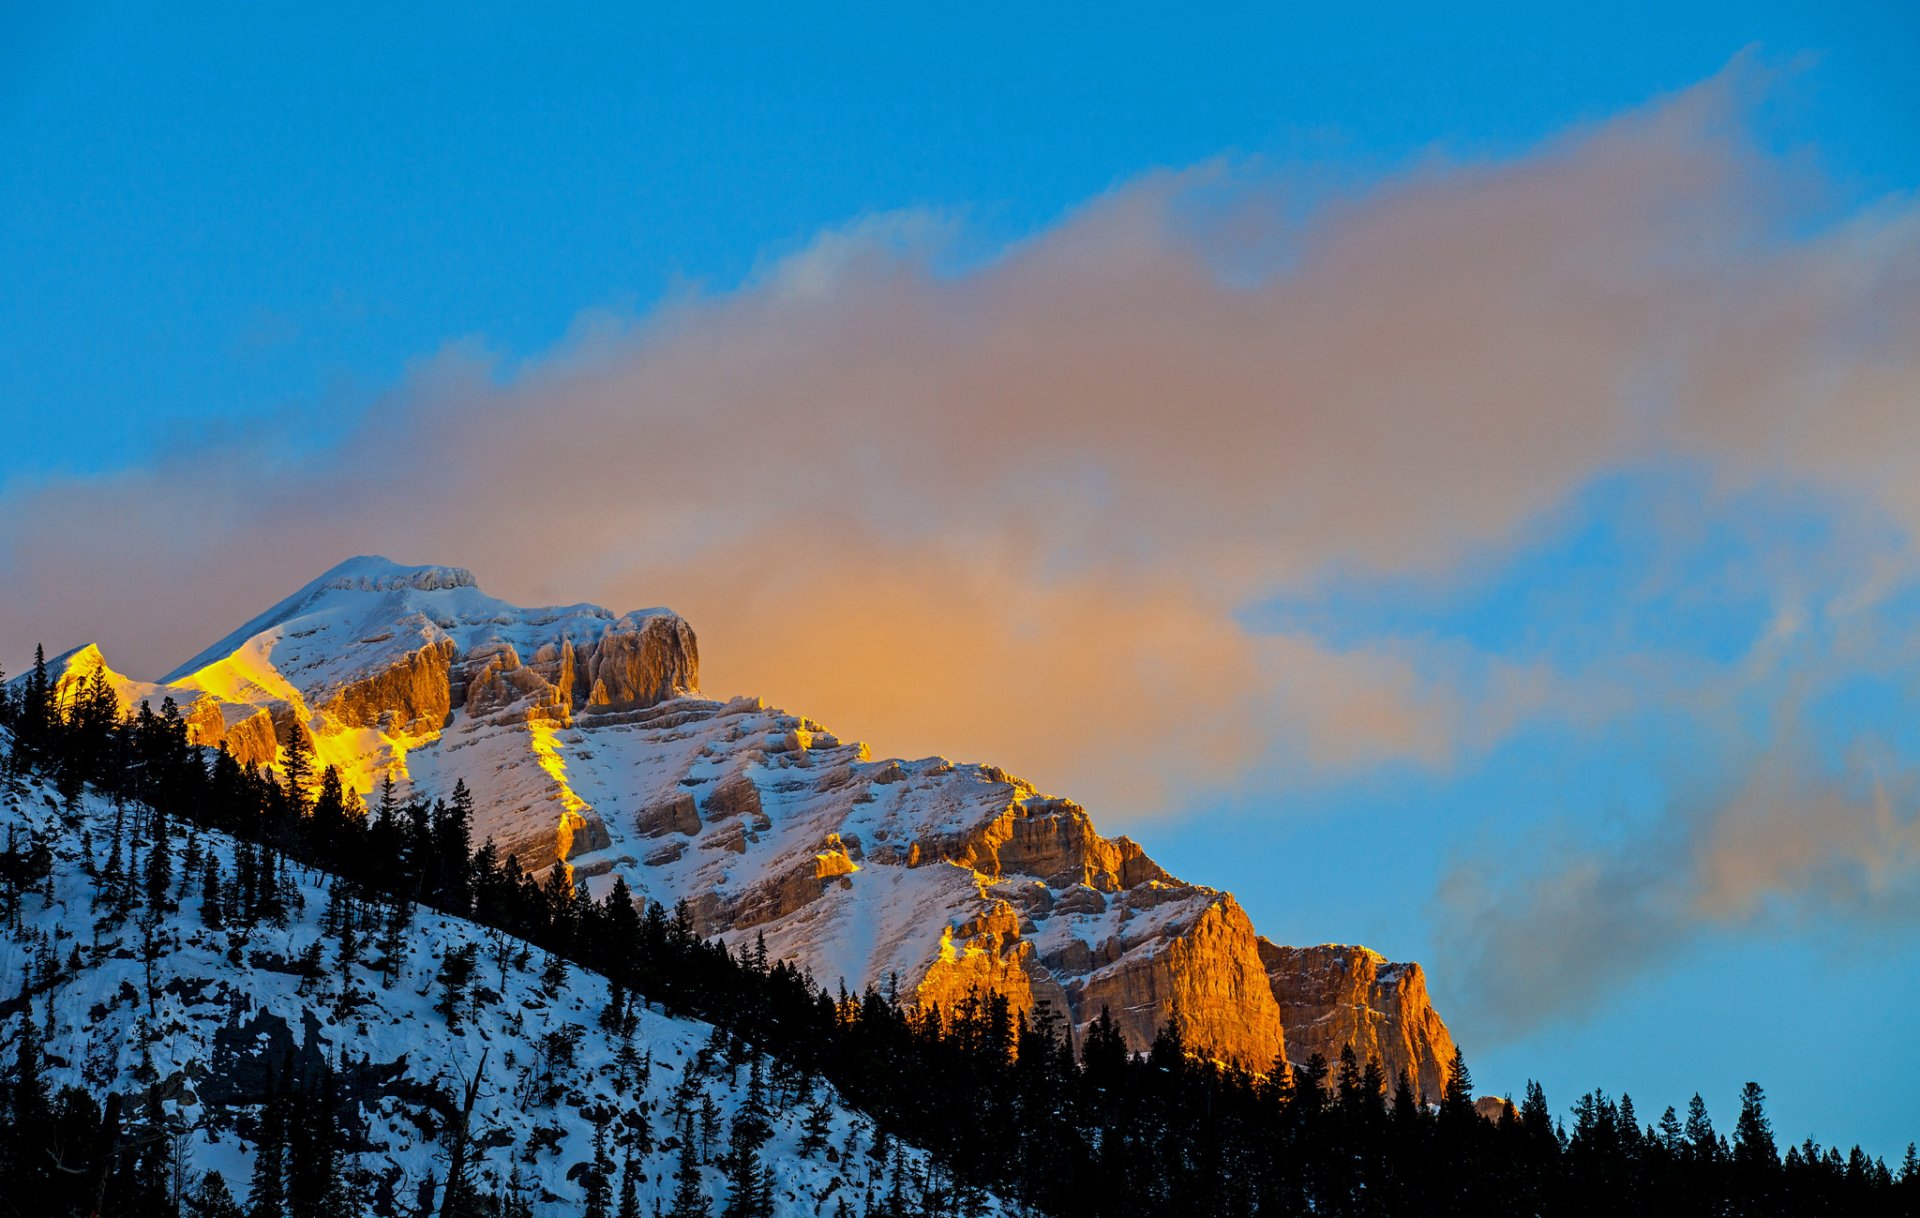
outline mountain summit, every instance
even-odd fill
[[[1255,1068],[1353,1049],[1438,1098],[1454,1045],[1428,1000],[1423,971],[1354,946],[1280,947],[1259,936],[1232,894],[1175,879],[1127,837],[1102,837],[1084,809],[990,765],[880,759],[809,720],[743,697],[721,702],[700,695],[696,635],[680,616],[660,607],[617,615],[595,605],[521,609],[484,594],[468,570],[359,557],[335,567],[151,685],[112,672],[96,647],[71,651],[54,666],[63,691],[102,673],[128,705],[173,697],[198,743],[226,747],[240,762],[274,767],[297,736],[364,795],[391,777],[401,789],[444,794],[463,778],[475,796],[474,831],[529,868],[564,867],[599,898],[621,877],[639,898],[686,904],[700,931],[735,942],[763,935],[770,954],[801,963],[826,985],[898,986],[903,997],[952,1005],[976,988],[1004,992],[1017,1010],[1049,1002],[1080,1034],[1106,1010],[1137,1049],[1171,1018],[1189,1043]]]

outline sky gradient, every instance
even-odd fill
[[[992,760],[1079,801],[1183,877],[1234,889],[1264,932],[1283,942],[1355,941],[1422,962],[1483,1091],[1630,1092],[1646,1118],[1700,1090],[1725,1128],[1742,1081],[1764,1082],[1780,1136],[1861,1144],[1893,1160],[1920,1131],[1912,1012],[1920,1001],[1920,488],[1920,86],[1909,71],[1920,28],[1898,5],[1611,8],[1604,18],[1495,7],[1371,8],[1367,18],[1222,8],[1201,16],[971,9],[965,22],[780,10],[521,13],[498,6],[462,22],[361,11],[315,18],[224,9],[9,14],[0,59],[0,665],[95,640],[118,669],[152,678],[347,554],[461,564],[508,600],[675,606],[699,631],[710,693],[759,692],[886,752]]]

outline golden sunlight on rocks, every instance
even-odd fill
[[[1405,1069],[1417,1093],[1436,1103],[1444,1090],[1455,1043],[1430,1003],[1423,970],[1416,963],[1394,964],[1364,947],[1332,944],[1300,948],[1278,946],[1263,939],[1258,941],[1259,955],[1288,1031],[1290,1056],[1298,1063],[1315,1051],[1334,1063],[1344,1046],[1351,1045],[1362,1064],[1370,1058],[1380,1061],[1390,1083]]]

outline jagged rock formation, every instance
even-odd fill
[[[811,721],[743,698],[724,703],[699,696],[697,643],[690,625],[664,608],[616,616],[593,605],[524,610],[484,595],[467,571],[366,559],[344,563],[153,685],[108,672],[124,702],[176,698],[196,739],[265,765],[297,731],[360,792],[391,774],[400,786],[442,794],[463,777],[476,795],[476,833],[535,868],[561,862],[599,896],[621,876],[637,894],[671,904],[684,898],[703,932],[740,940],[763,934],[773,954],[802,962],[825,984],[896,985],[904,996],[950,1005],[978,987],[1003,992],[1021,1010],[1048,1001],[1081,1031],[1106,1008],[1133,1045],[1143,1048],[1171,1015],[1192,1044],[1259,1069],[1319,1052],[1333,1060],[1346,1042],[1438,1095],[1453,1048],[1416,965],[1391,965],[1363,948],[1278,948],[1260,938],[1231,894],[1175,879],[1127,837],[1104,838],[1083,809],[990,766],[874,758]],[[63,680],[84,680],[105,663],[91,647],[62,658]]]
[[[1362,1061],[1373,1057],[1393,1071],[1405,1069],[1417,1093],[1437,1103],[1443,1092],[1455,1044],[1431,1005],[1422,968],[1416,963],[1396,964],[1363,947],[1331,944],[1300,948],[1278,946],[1261,938],[1258,951],[1287,1031],[1289,1052],[1297,1062],[1316,1052],[1332,1063],[1348,1044]]]

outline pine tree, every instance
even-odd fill
[[[275,1090],[273,1076],[269,1073],[267,1081],[267,1097],[261,1111],[259,1133],[254,1149],[247,1212],[248,1218],[284,1218],[283,1161],[286,1134],[284,1105]]]
[[[1473,1082],[1463,1052],[1456,1047],[1449,1066],[1442,1102],[1443,1111],[1457,1117],[1468,1117],[1475,1116],[1473,1109]]]
[[[567,975],[567,963],[559,954],[549,954],[541,974],[541,986],[550,996],[557,997],[565,986]],[[555,867],[555,873],[559,874],[559,866]]]
[[[675,1175],[676,1187],[669,1218],[710,1218],[711,1208],[703,1187],[700,1168],[694,1152],[694,1133],[691,1115],[683,1115],[679,1135],[680,1144]]]
[[[711,1161],[713,1155],[713,1144],[718,1137],[721,1109],[712,1096],[703,1090],[700,1097],[701,1102],[699,1116],[701,1143],[701,1162]]]
[[[803,1123],[803,1136],[799,1147],[802,1154],[810,1157],[819,1153],[826,1148],[831,1127],[833,1113],[823,1093],[809,1109]]]
[[[23,978],[19,1000],[21,1023],[16,1038],[15,1063],[9,1088],[14,1129],[33,1130],[45,1120],[49,1104],[48,1087],[44,1077],[40,1035],[33,1022],[30,987]]]
[[[592,1148],[592,1160],[584,1180],[585,1204],[582,1218],[610,1218],[612,1162],[607,1144],[607,1119],[603,1116],[597,1116],[593,1123]]]
[[[145,872],[146,896],[148,906],[157,913],[163,913],[171,907],[170,893],[172,880],[170,837],[167,816],[156,811],[149,817],[151,839]]]
[[[1677,1156],[1686,1143],[1684,1129],[1673,1106],[1668,1106],[1659,1121],[1657,1137],[1660,1147],[1669,1154]]]
[[[406,932],[412,921],[412,906],[410,900],[403,896],[392,901],[387,907],[382,929],[381,945],[383,986],[390,988],[397,979],[405,948]]]
[[[640,1218],[634,1152],[630,1146],[624,1156],[621,1172],[621,1179],[615,1218]]]
[[[1552,1115],[1542,1087],[1537,1081],[1529,1079],[1527,1083],[1523,1102],[1520,1109],[1520,1123],[1527,1136],[1529,1143],[1537,1148],[1545,1148],[1550,1144],[1557,1150],[1557,1141],[1554,1136]]]
[[[1702,1097],[1697,1092],[1689,1101],[1689,1111],[1685,1126],[1685,1133],[1689,1155],[1697,1162],[1712,1163],[1719,1159],[1719,1142]]]
[[[1741,1096],[1741,1109],[1736,1123],[1733,1147],[1733,1158],[1738,1171],[1750,1181],[1756,1181],[1772,1174],[1779,1167],[1779,1159],[1770,1123],[1764,1112],[1764,1092],[1758,1083],[1749,1081],[1744,1087]]]
[[[753,1111],[750,1103],[735,1114],[729,1161],[727,1200],[722,1212],[724,1218],[770,1218],[770,1212],[761,1210],[762,1176],[760,1151],[769,1133],[764,1118]]]
[[[224,1178],[218,1170],[208,1172],[197,1185],[189,1202],[190,1212],[197,1218],[245,1218],[245,1213],[234,1198]]]
[[[296,722],[288,733],[288,739],[280,751],[281,769],[285,783],[283,794],[291,820],[296,823],[308,812],[307,790],[312,778],[313,755],[311,741],[303,725]]]
[[[477,951],[477,945],[469,943],[450,949],[443,958],[441,966],[436,975],[436,979],[443,989],[441,997],[433,1008],[445,1018],[449,1029],[457,1031],[461,1028],[462,1010],[467,1000],[467,988],[475,968]]]

